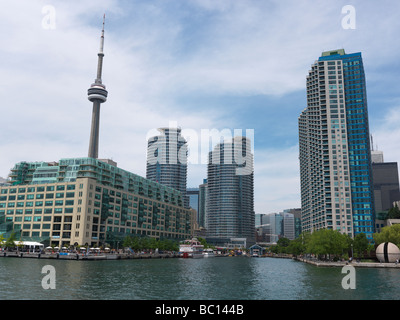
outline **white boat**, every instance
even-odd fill
[[[185,240],[184,242],[180,244],[179,251],[180,256],[183,258],[202,258],[204,257],[203,252],[204,246],[195,238],[194,238],[190,240]]]
[[[214,257],[215,257],[215,253],[214,253],[213,249],[209,248],[205,249],[204,248],[203,254],[205,258]]]

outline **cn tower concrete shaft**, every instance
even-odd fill
[[[103,27],[101,37],[100,46],[100,50],[98,54],[98,58],[97,77],[94,82],[88,90],[88,97],[89,101],[93,102],[92,120],[90,137],[88,157],[94,158],[98,158],[99,140],[100,114],[100,105],[106,101],[108,93],[105,86],[102,83],[101,75],[102,71],[103,59],[104,55],[103,51],[104,43],[104,32],[105,14],[103,20]]]

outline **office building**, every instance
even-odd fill
[[[375,211],[378,212],[387,211],[392,208],[394,202],[400,200],[399,179],[398,170],[398,166],[397,162],[384,162],[378,163],[372,163],[373,181],[374,190],[375,206]]]
[[[208,188],[207,179],[203,179],[203,184],[199,185],[199,205],[198,222],[199,226],[205,228],[207,223],[206,221],[207,213],[207,208],[208,192]]]
[[[208,191],[206,227],[207,231],[207,241],[219,245],[225,245],[233,241],[237,242],[241,239],[246,242],[246,246],[249,247],[255,243],[255,223],[254,200],[254,185],[253,156],[251,152],[251,148],[250,139],[243,137],[235,137],[230,141],[226,141],[217,145],[209,154],[207,186]]]
[[[158,130],[160,134],[149,138],[148,141],[146,170],[146,178],[153,181],[180,191],[184,196],[184,204],[188,209],[189,205],[189,199],[187,196],[187,154],[188,154],[186,141],[181,135],[181,128],[159,128]]]
[[[313,64],[307,78],[307,106],[299,117],[299,154],[301,183],[302,229],[310,232],[324,228],[334,229],[353,237],[359,233],[364,233],[370,241],[374,232],[374,202],[371,161],[371,154],[365,77],[361,53],[346,54],[342,49],[322,53],[321,57]]]
[[[282,213],[283,218],[282,227],[282,236],[290,240],[294,240],[295,238],[295,219],[293,214],[285,212]]]

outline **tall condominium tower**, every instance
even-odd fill
[[[92,120],[89,146],[88,157],[94,158],[98,158],[99,138],[100,114],[100,105],[106,101],[108,93],[105,88],[106,88],[101,79],[102,73],[102,69],[104,53],[103,54],[104,40],[104,32],[105,14],[103,20],[103,26],[101,36],[100,45],[100,49],[98,54],[98,58],[97,77],[94,82],[88,90],[88,97],[89,101],[93,102]]]
[[[146,178],[177,190],[183,194],[185,207],[189,208],[189,198],[186,194],[187,182],[187,142],[181,135],[181,128],[161,128],[157,130],[161,133],[148,139],[146,174]]]
[[[208,191],[207,196],[206,221],[207,237],[207,241],[219,245],[223,245],[227,243],[233,242],[232,239],[239,238],[245,239],[246,245],[248,247],[255,243],[255,223],[254,200],[254,186],[253,155],[251,152],[251,144],[249,139],[244,137],[236,137],[231,140],[217,145],[209,154],[207,186]]]
[[[301,114],[299,118],[299,154],[301,185],[302,227],[303,231],[311,231],[326,228],[338,230],[351,236],[364,233],[370,241],[374,230],[375,213],[371,161],[371,154],[365,77],[361,53],[346,54],[343,49],[321,53],[321,57],[313,64],[307,78],[307,107]]]

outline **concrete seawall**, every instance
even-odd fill
[[[131,259],[156,259],[175,258],[179,256],[175,254],[157,254],[159,253],[151,254],[111,254],[107,253],[91,254],[87,255],[83,254],[71,253],[39,253],[17,252],[6,252],[2,251],[4,252],[0,252],[0,257],[19,258],[42,259],[48,259],[71,260],[108,260]]]
[[[294,260],[306,263],[317,266],[318,267],[341,267],[341,268],[347,265],[352,266],[358,268],[396,268],[400,269],[400,264],[392,263],[369,262],[336,262],[330,262],[324,261],[314,260],[299,258],[293,258]]]

